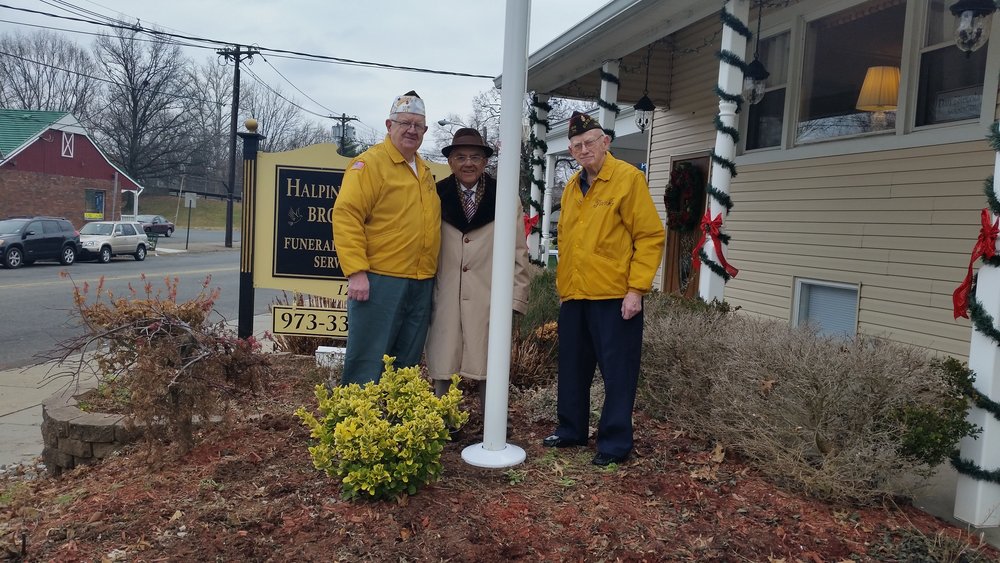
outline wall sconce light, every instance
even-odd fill
[[[900,71],[898,67],[886,66],[876,66],[868,68],[855,109],[863,111],[872,112],[872,124],[877,129],[883,129],[887,126],[886,112],[896,110],[899,90]]]
[[[644,132],[645,128],[650,125],[656,107],[648,96],[648,85],[651,55],[653,44],[650,44],[647,49],[646,64],[646,75],[644,91],[643,95],[633,107],[635,111],[634,118],[635,123],[641,132]]]
[[[957,21],[955,36],[956,45],[969,56],[986,43],[990,33],[992,16],[997,8],[994,0],[960,0],[949,9]]]
[[[755,37],[755,48],[753,60],[747,67],[744,76],[743,90],[742,95],[745,101],[750,105],[756,104],[762,100],[765,94],[766,80],[769,76],[769,72],[759,58],[759,52],[760,32],[763,9],[762,3],[758,7],[758,14],[757,31]]]

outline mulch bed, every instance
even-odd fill
[[[195,449],[182,458],[150,465],[136,451],[56,478],[28,480],[0,476],[0,557],[33,561],[501,561],[801,561],[806,562],[914,560],[900,555],[900,546],[921,538],[942,543],[944,537],[975,544],[968,534],[910,506],[857,509],[820,502],[776,488],[746,464],[710,444],[637,413],[637,445],[633,459],[615,469],[591,466],[592,448],[544,449],[540,440],[552,430],[548,424],[530,423],[512,402],[510,441],[526,449],[527,463],[505,470],[480,470],[461,461],[461,450],[481,436],[463,437],[445,448],[442,480],[398,502],[350,502],[340,499],[338,484],[313,468],[308,452],[309,434],[292,413],[298,406],[313,405],[312,388],[319,380],[311,358],[276,356],[277,375],[261,396],[233,426],[204,431]],[[1000,553],[986,550],[983,561],[1000,558]],[[471,408],[479,408],[476,397],[466,398]]]

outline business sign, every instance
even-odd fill
[[[274,215],[275,241],[273,252],[272,275],[277,278],[345,279],[334,246],[332,232],[332,219],[333,207],[343,179],[343,170],[282,166],[276,168],[276,183]]]

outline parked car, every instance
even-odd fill
[[[137,262],[145,259],[149,245],[149,240],[141,224],[137,222],[111,221],[88,222],[80,231],[81,252],[80,260],[96,260],[102,263],[108,263],[114,255],[132,255]]]
[[[167,237],[171,236],[175,229],[175,224],[160,215],[152,215],[145,214],[136,216],[136,220],[142,224],[143,228],[146,233],[153,233]]]
[[[80,249],[80,235],[69,220],[64,218],[39,216],[37,217],[13,217],[0,221],[0,256],[4,267],[14,269],[38,260],[57,260],[64,265],[72,265]]]

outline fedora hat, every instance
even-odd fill
[[[453,139],[451,144],[442,148],[441,152],[446,157],[448,157],[453,148],[463,146],[475,147],[483,149],[486,157],[491,157],[494,151],[485,142],[480,132],[475,129],[466,127],[458,129],[454,134]]]

